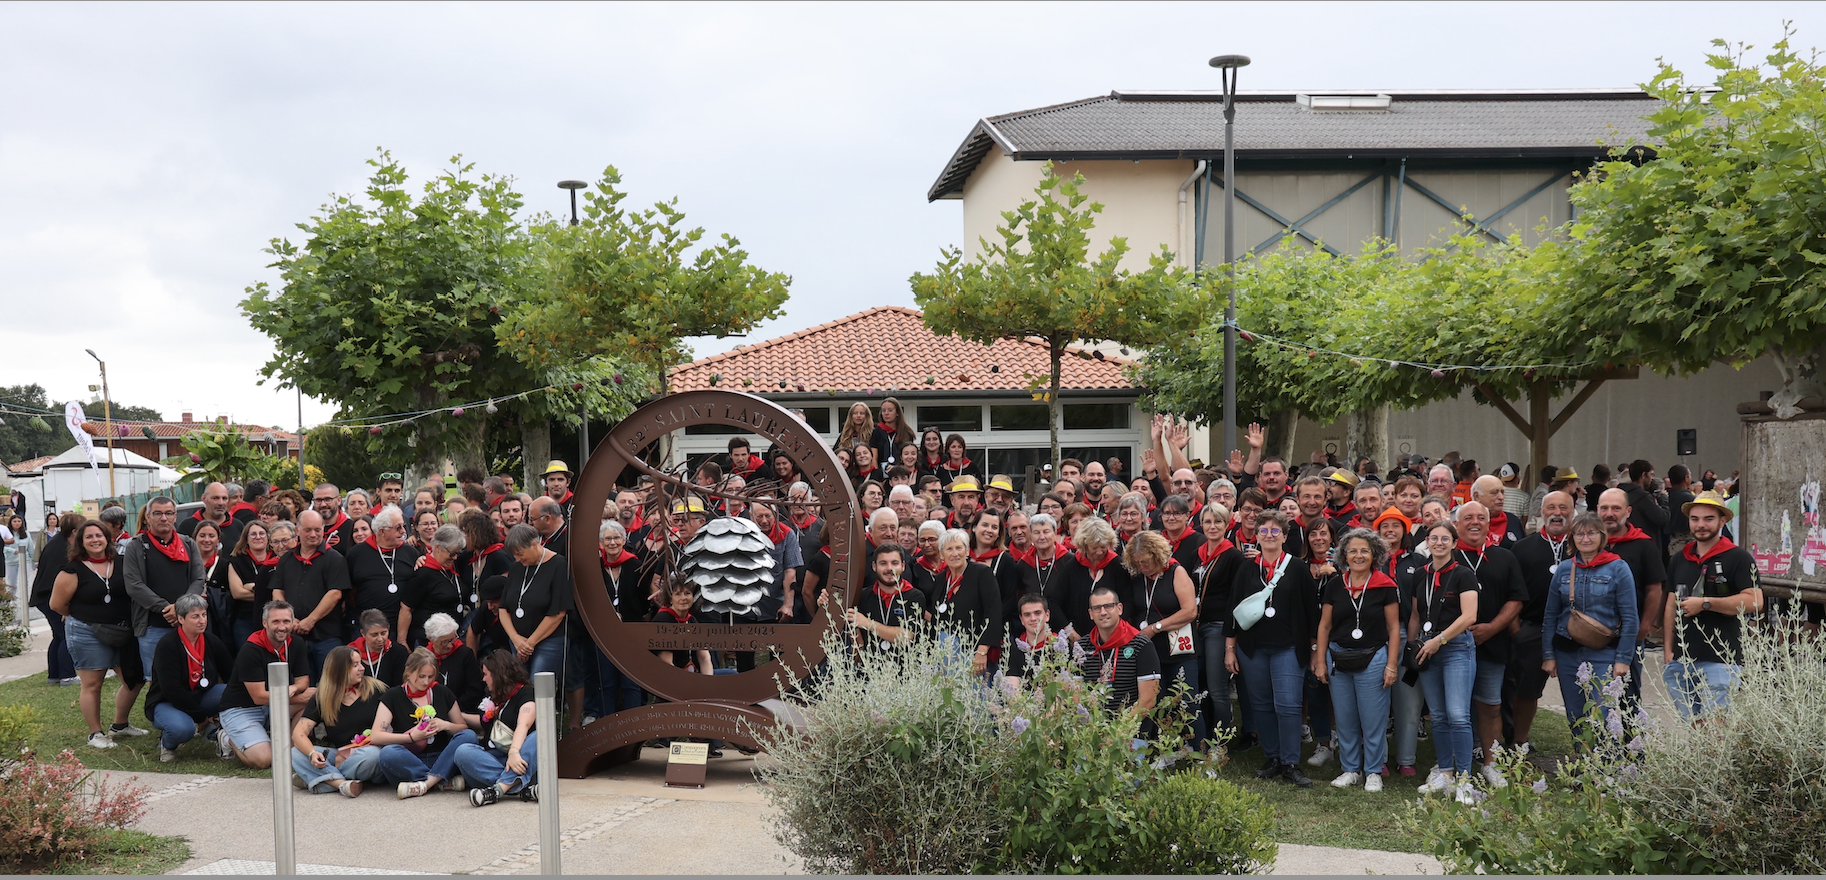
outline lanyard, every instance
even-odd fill
[[[1485,558],[1485,553],[1483,549],[1479,550],[1476,555],[1476,561],[1473,561],[1470,553],[1462,548],[1459,548],[1457,552],[1461,554],[1466,564],[1473,568],[1474,573],[1478,572],[1482,562]]]
[[[1367,587],[1371,576],[1367,575],[1362,589],[1352,591],[1350,581],[1350,572],[1346,571],[1343,576],[1347,597],[1351,601],[1354,614],[1355,625],[1354,629],[1360,633],[1362,629],[1361,609],[1367,596]],[[1354,632],[1352,638],[1360,638]]]
[[[947,572],[947,590],[945,598],[946,602],[950,602],[961,585],[963,577],[961,572],[954,580]]]
[[[1154,598],[1156,590],[1160,580],[1171,570],[1171,565],[1150,580],[1147,590],[1147,609],[1149,613],[1159,612],[1154,603]],[[1159,618],[1164,619],[1167,615],[1163,613],[1159,613]]]
[[[1449,562],[1445,569],[1434,569],[1430,564],[1428,568],[1431,573],[1431,588],[1427,589],[1425,599],[1427,611],[1425,620],[1427,631],[1431,632],[1431,626],[1434,620],[1434,599],[1440,586],[1442,575],[1451,571],[1457,566],[1457,562]]]
[[[1279,560],[1274,567],[1272,578],[1268,574],[1268,566],[1264,565],[1262,561],[1266,556],[1258,556],[1257,565],[1261,569],[1263,582],[1268,594],[1266,602],[1269,609],[1274,607],[1275,590],[1287,567],[1290,555],[1283,551],[1279,556]],[[1266,616],[1274,616],[1270,614]]]
[[[525,612],[523,603],[524,591],[530,586],[531,581],[535,579],[545,559],[541,559],[529,575],[523,579],[522,583],[516,595],[515,608],[515,618],[525,618]]]

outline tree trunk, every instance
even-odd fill
[[[464,443],[452,452],[451,459],[456,469],[460,470],[466,467],[473,467],[486,473],[488,466],[485,443],[487,419],[480,411],[470,410],[466,416],[469,420],[464,426],[464,432],[467,436]]]
[[[1804,411],[1798,405],[1801,399],[1807,397],[1826,397],[1826,375],[1822,375],[1822,365],[1826,365],[1826,342],[1802,351],[1790,352],[1778,346],[1771,346],[1770,353],[1785,383],[1768,401],[1778,418],[1790,419]]]
[[[1304,457],[1296,455],[1296,435],[1301,412],[1296,408],[1289,408],[1275,412],[1270,418],[1267,447],[1263,452],[1264,457],[1275,454],[1286,462],[1293,463],[1304,461]]]
[[[522,457],[523,461],[522,490],[531,494],[538,494],[534,487],[540,486],[540,474],[551,457],[551,430],[549,420],[542,418],[528,418],[524,414],[520,417]]]
[[[1048,400],[1050,443],[1050,453],[1053,478],[1057,479],[1060,472],[1061,453],[1059,441],[1059,433],[1062,416],[1062,406],[1059,398],[1061,382],[1063,349],[1061,343],[1054,339],[1050,351],[1050,376]]]
[[[1390,406],[1382,405],[1371,409],[1351,412],[1346,415],[1344,447],[1348,460],[1340,460],[1340,465],[1354,470],[1359,459],[1368,458],[1377,463],[1385,475],[1392,470],[1389,452],[1389,432]]]

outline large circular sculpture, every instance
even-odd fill
[[[641,460],[639,453],[666,435],[693,425],[731,426],[754,439],[757,450],[772,446],[790,455],[810,485],[829,534],[830,583],[843,589],[843,608],[852,605],[866,573],[852,556],[865,532],[854,491],[837,460],[816,432],[780,406],[756,396],[731,391],[705,390],[670,395],[644,405],[613,428],[597,446],[576,483],[570,556],[577,612],[593,640],[624,674],[666,702],[614,713],[564,737],[559,744],[559,775],[577,779],[610,765],[633,759],[643,741],[664,737],[716,738],[757,748],[753,733],[789,711],[779,700],[783,682],[797,682],[823,659],[820,639],[833,622],[828,608],[815,607],[810,623],[741,623],[730,625],[623,622],[610,599],[598,555],[597,530],[584,512],[601,511],[625,470],[634,469],[655,479],[655,493],[674,496],[690,491],[744,501],[744,495],[695,488]],[[775,660],[742,674],[710,676],[692,673],[660,661],[653,650],[772,651]],[[726,554],[741,552],[743,529],[726,527],[712,539],[707,528],[694,543]],[[722,605],[736,601],[719,596]],[[623,588],[648,589],[631,583]]]

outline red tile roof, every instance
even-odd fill
[[[924,324],[921,311],[897,306],[881,306],[794,333],[675,367],[669,374],[669,387],[674,392],[718,387],[755,393],[792,393],[890,391],[998,392],[1027,390],[1030,375],[1045,381],[1050,371],[1047,346],[1037,340],[998,340],[990,346],[934,333]],[[1134,389],[1122,372],[1130,361],[1114,357],[1080,358],[1074,348],[1062,361],[1061,388],[1069,391]]]
[[[233,430],[250,437],[255,441],[264,442],[264,435],[270,431],[276,440],[294,444],[298,438],[296,432],[288,432],[276,426],[270,428],[258,425],[225,424],[214,421],[188,421],[168,422],[164,421],[114,420],[117,432],[126,429],[117,436],[145,439],[144,428],[150,427],[156,438],[162,440],[181,439],[194,431],[205,430],[214,431]],[[101,420],[92,419],[83,423],[84,432],[97,437],[104,436],[105,423]]]
[[[38,470],[45,464],[51,461],[55,456],[41,456],[5,466],[10,473],[26,473]]]

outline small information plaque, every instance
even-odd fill
[[[707,743],[675,742],[670,745],[665,783],[669,787],[682,787],[703,788],[705,783],[709,748]]]

